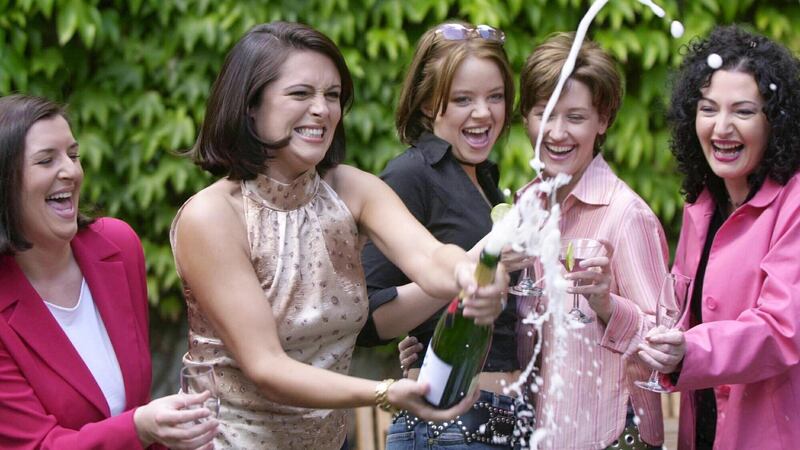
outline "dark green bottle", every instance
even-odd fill
[[[430,388],[426,398],[432,405],[442,409],[448,408],[456,404],[476,387],[478,374],[482,371],[491,343],[494,325],[476,325],[473,319],[463,317],[463,294],[453,299],[439,320],[427,350],[418,379],[430,383]],[[498,254],[489,253],[485,248],[481,253],[475,274],[475,279],[479,286],[491,284],[500,258]]]

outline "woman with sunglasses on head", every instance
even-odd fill
[[[400,139],[411,147],[389,163],[381,177],[394,190],[416,218],[438,239],[466,249],[473,248],[491,229],[490,209],[505,199],[498,188],[498,167],[487,159],[498,139],[508,129],[514,95],[513,79],[503,44],[503,32],[485,25],[473,26],[459,21],[432,27],[420,38],[402,89],[396,114],[396,125]],[[514,333],[517,319],[513,299],[506,306],[495,323],[493,340],[483,372],[479,375],[480,399],[468,413],[446,423],[429,423],[408,412],[401,413],[390,427],[386,448],[393,450],[416,448],[510,448],[512,439],[514,399],[501,394],[504,385],[514,382],[519,376]],[[408,332],[420,343],[428,344],[443,309],[451,299],[446,297],[431,297],[415,284],[372,243],[368,243],[363,252],[363,261],[367,277],[371,316],[358,341],[365,345],[385,342]],[[421,362],[420,357],[408,371],[408,376],[416,380]],[[408,307],[420,313],[412,316],[401,312]]]
[[[800,442],[800,262],[800,133],[797,128],[800,116],[800,60],[782,45],[736,26],[718,27],[705,39],[693,40],[675,80],[668,117],[672,128],[672,148],[682,175],[686,202],[673,271],[694,278],[692,293],[682,324],[674,330],[655,330],[641,347],[641,357],[662,374],[662,382],[682,392],[678,445],[679,449],[794,449]]]
[[[224,177],[186,201],[173,222],[171,240],[188,307],[189,348],[184,360],[214,365],[220,398],[220,432],[214,442],[221,448],[340,449],[345,439],[347,408],[369,405],[407,409],[428,420],[446,420],[471,407],[471,396],[449,410],[435,410],[422,399],[428,386],[408,380],[378,382],[347,376],[356,337],[369,312],[360,252],[363,239],[368,237],[425,290],[436,296],[451,297],[463,290],[473,297],[476,321],[492,321],[497,314],[500,296],[508,280],[501,266],[492,285],[477,288],[472,275],[476,264],[462,249],[436,241],[412,216],[390,188],[373,175],[342,164],[345,143],[342,116],[353,95],[352,79],[342,54],[330,39],[304,24],[277,22],[255,26],[231,49],[212,88],[203,125],[192,155],[197,165]]]
[[[0,446],[4,449],[96,449],[121,450],[170,447],[174,449],[211,449],[217,423],[203,403],[211,394],[177,394],[150,401],[151,365],[148,341],[148,310],[144,257],[140,240],[126,223],[112,218],[89,219],[78,212],[83,175],[78,147],[63,107],[46,99],[24,95],[0,97]]]
[[[558,189],[556,196],[561,208],[561,238],[590,238],[606,243],[606,256],[587,260],[580,266],[588,270],[567,274],[567,279],[580,280],[580,286],[570,287],[568,292],[580,294],[581,310],[594,320],[567,333],[567,358],[557,374],[551,365],[553,346],[546,345],[556,337],[552,322],[547,320],[542,328],[541,366],[538,374],[541,381],[536,398],[536,427],[557,432],[546,435],[537,447],[541,449],[647,449],[659,447],[663,441],[663,423],[659,396],[634,386],[634,381],[647,378],[650,370],[632,354],[652,325],[658,293],[667,268],[668,251],[664,234],[658,219],[643,200],[614,174],[604,159],[602,146],[607,130],[613,123],[622,100],[622,81],[613,59],[595,43],[585,40],[579,49],[575,66],[544,128],[541,149],[545,177],[563,173],[571,175],[570,183]],[[574,33],[560,33],[550,37],[530,54],[520,76],[520,108],[532,145],[537,141],[545,107],[558,82],[560,74],[574,41]],[[519,335],[520,358],[526,362],[533,354],[534,344],[528,337],[528,326],[522,326]],[[547,395],[552,383],[563,383],[563,395],[559,398]],[[520,309],[532,309],[533,305],[520,304]],[[542,269],[536,265],[537,279]]]

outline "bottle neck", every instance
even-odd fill
[[[475,273],[475,278],[478,285],[482,286],[490,284],[494,281],[494,277],[500,258],[500,254],[493,254],[488,252],[484,249],[480,254],[478,264]]]

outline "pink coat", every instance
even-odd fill
[[[77,234],[71,244],[75,257],[88,284],[117,356],[125,385],[127,411],[111,418],[108,404],[89,370],[38,294],[27,280],[12,256],[0,254],[0,449],[141,449],[133,423],[134,408],[148,402],[151,378],[151,366],[148,341],[147,306],[144,261],[140,242],[133,231],[123,222],[112,219],[101,219]]]
[[[704,323],[685,332],[686,352],[676,389],[682,391],[678,448],[694,449],[694,415],[692,390],[713,387],[719,411],[714,449],[798,449],[800,445],[800,175],[796,174],[784,187],[768,179],[751,200],[739,208],[723,223],[713,241],[702,290],[702,311]],[[673,271],[694,277],[701,255],[714,206],[710,195],[706,190],[695,203],[686,205]]]

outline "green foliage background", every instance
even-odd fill
[[[193,145],[210,87],[228,49],[252,25],[278,19],[306,22],[326,33],[340,45],[354,75],[357,91],[354,105],[347,118],[349,162],[377,174],[389,159],[404,149],[393,130],[393,109],[402,77],[417,38],[429,27],[451,17],[489,24],[505,30],[508,38],[506,47],[514,68],[519,68],[530,50],[551,32],[573,30],[591,2],[582,0],[139,0],[0,0],[0,96],[17,91],[42,95],[68,103],[86,171],[83,197],[104,213],[129,221],[143,239],[147,259],[150,300],[159,317],[168,322],[181,318],[183,304],[168,242],[168,227],[178,207],[190,195],[211,182],[211,178],[173,152]],[[669,35],[669,22],[655,16],[637,0],[611,0],[591,27],[591,36],[616,57],[626,77],[626,100],[606,143],[606,157],[626,181],[645,198],[660,217],[674,244],[680,218],[679,180],[674,171],[663,114],[670,70],[680,62],[682,45],[695,35],[704,35],[716,24],[741,22],[786,44],[796,52],[800,51],[800,13],[799,1],[714,0],[660,1],[671,19],[679,19],[686,25],[685,37],[675,40]],[[518,118],[508,137],[493,153],[502,170],[501,186],[516,189],[533,175],[527,164],[532,150]]]

